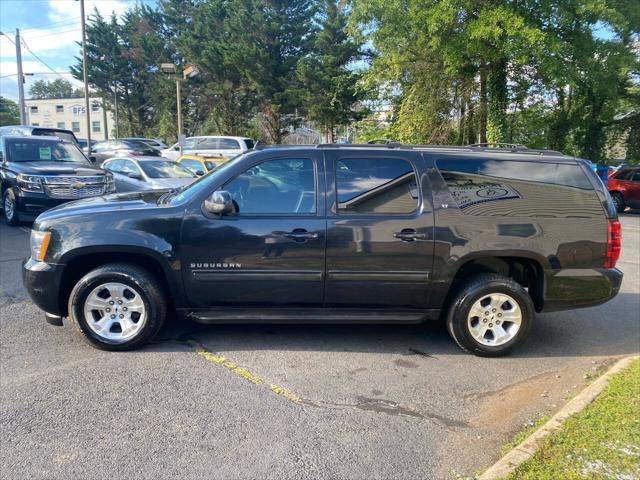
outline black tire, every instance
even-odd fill
[[[447,328],[451,336],[464,351],[478,356],[489,357],[496,357],[505,355],[520,346],[527,338],[530,333],[535,312],[533,303],[528,293],[521,285],[510,278],[495,274],[481,274],[473,277],[460,288],[450,304],[446,319]],[[516,301],[521,313],[521,322],[520,327],[511,340],[501,345],[495,346],[485,345],[476,340],[471,333],[468,316],[474,303],[491,294],[500,294],[500,293],[508,295]]]
[[[626,205],[624,199],[620,193],[616,192],[615,192],[611,194],[611,195],[614,205],[618,213],[622,213],[626,209]]]
[[[11,226],[15,226],[19,225],[20,221],[18,209],[17,200],[14,190],[12,188],[8,188],[3,194],[2,199],[2,206],[5,218],[6,223]],[[13,202],[13,208],[7,211],[7,202]]]
[[[167,307],[165,299],[165,293],[159,281],[145,269],[135,265],[124,263],[114,263],[105,265],[97,268],[88,273],[77,282],[70,295],[68,305],[69,315],[76,327],[75,329],[83,339],[93,346],[103,350],[116,351],[131,350],[142,346],[152,340],[161,328],[167,315]],[[144,323],[133,337],[124,341],[112,341],[98,335],[88,324],[91,319],[85,318],[84,308],[85,302],[92,291],[101,285],[110,282],[117,282],[131,288],[135,294],[139,295],[144,305],[146,316],[142,319]]]

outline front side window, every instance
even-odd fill
[[[309,159],[277,159],[263,162],[252,167],[222,187],[231,194],[240,215],[263,214],[314,214],[316,209],[315,171],[313,161]]]
[[[149,178],[193,178],[195,174],[188,169],[174,162],[161,160],[147,161],[140,162],[140,167]]]
[[[419,196],[415,172],[408,161],[401,159],[371,158],[343,158],[336,161],[336,189],[338,197],[337,213],[373,214],[377,213],[396,214],[410,214],[418,209]]]
[[[249,149],[249,150],[254,148],[255,144],[253,140],[248,138],[245,138],[244,141],[247,149]]]
[[[115,173],[121,173],[122,171],[122,166],[124,161],[116,159],[117,160],[111,160],[104,165],[105,169]]]
[[[202,138],[198,140],[198,149],[215,149],[219,148],[219,139],[217,138]]]
[[[133,161],[128,160],[124,160],[122,165],[121,172],[125,174],[132,173],[139,173],[139,170]]]

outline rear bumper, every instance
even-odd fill
[[[63,265],[44,263],[46,262],[39,262],[30,258],[23,261],[22,275],[24,285],[33,302],[51,318],[64,316],[63,308],[60,306],[59,296],[63,269]]]
[[[619,269],[565,269],[546,273],[545,284],[544,304],[542,312],[547,312],[588,307],[598,305],[609,301],[618,294],[622,282],[623,274]]]

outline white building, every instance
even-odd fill
[[[73,131],[77,138],[87,139],[85,99],[81,97],[79,98],[51,99],[31,99],[25,100],[27,115],[26,125],[65,129]],[[92,140],[104,140],[113,136],[115,123],[112,111],[103,111],[101,99],[97,98],[90,98],[91,136]]]

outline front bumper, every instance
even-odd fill
[[[54,207],[70,201],[69,199],[57,199],[49,197],[45,193],[29,192],[23,191],[21,190],[17,196],[17,209],[22,220],[34,219],[41,213]]]
[[[616,268],[608,269],[564,269],[546,273],[544,303],[542,312],[549,312],[595,306],[607,302],[616,296],[619,292],[623,277],[623,273]]]
[[[63,269],[63,265],[39,262],[29,258],[23,261],[22,268],[23,283],[29,295],[35,304],[47,314],[51,317],[61,317],[65,315],[64,308],[60,303],[60,291]]]

